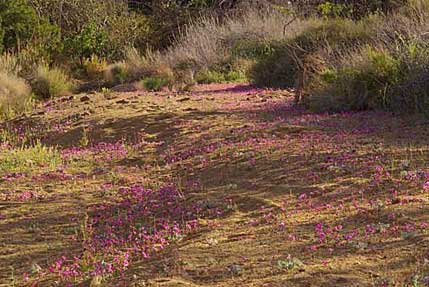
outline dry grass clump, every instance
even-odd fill
[[[234,47],[239,41],[252,39],[257,41],[272,40],[280,40],[293,37],[309,27],[307,21],[296,19],[291,22],[292,16],[280,12],[274,9],[264,10],[260,11],[250,7],[246,12],[239,16],[226,18],[222,22],[218,19],[213,17],[206,17],[202,18],[188,26],[178,38],[176,44],[165,53],[165,57],[170,66],[175,67],[178,63],[189,62],[193,62],[197,67],[210,68],[214,65],[229,61]],[[290,25],[285,26],[288,22]]]
[[[70,77],[62,69],[55,67],[51,68],[44,64],[40,64],[34,73],[32,83],[32,87],[34,92],[36,96],[43,99],[47,99],[56,97],[66,95],[70,93],[73,87]]]
[[[17,75],[22,71],[22,67],[17,56],[13,54],[9,53],[5,53],[2,55],[0,55],[0,70],[7,73]]]
[[[196,82],[196,74],[200,82],[208,82],[224,80],[237,80],[242,81],[246,71],[249,66],[248,61],[234,52],[240,42],[249,40],[259,42],[285,39],[295,37],[310,25],[308,21],[297,19],[292,21],[292,16],[283,13],[274,9],[259,10],[249,7],[246,12],[220,20],[215,17],[203,17],[189,25],[184,29],[173,46],[162,52],[156,52],[148,51],[142,54],[135,49],[128,50],[124,61],[111,65],[107,70],[105,77],[106,81],[121,82],[147,78],[164,79],[155,81],[179,90],[188,89]],[[242,67],[240,63],[246,63]]]
[[[92,55],[92,56],[84,61],[83,66],[84,69],[87,77],[91,80],[99,80],[103,78],[104,73],[107,68],[108,65],[106,60],[99,57],[95,55]]]
[[[31,89],[26,81],[18,76],[18,74],[21,70],[17,57],[11,54],[4,54],[0,56],[0,119],[6,119],[18,115],[31,109],[32,104],[31,95]]]
[[[143,78],[153,76],[157,74],[157,70],[161,68],[164,64],[161,56],[159,52],[153,52],[152,50],[148,50],[143,54],[134,47],[129,47],[125,52],[124,60],[117,62],[107,66],[104,72],[104,78],[105,82],[113,85],[128,82],[140,80]]]

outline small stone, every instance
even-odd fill
[[[186,98],[182,98],[177,100],[179,102],[183,102],[188,101],[191,99],[188,97],[184,97]]]
[[[121,100],[116,101],[117,104],[127,104],[130,102],[124,99],[123,99]]]
[[[85,95],[86,96],[82,96],[80,99],[81,102],[86,102],[90,101],[90,100],[89,96]]]
[[[243,269],[240,265],[236,264],[231,264],[233,265],[228,266],[228,270],[234,275],[240,275],[238,274],[242,273]]]

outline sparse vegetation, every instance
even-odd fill
[[[18,172],[37,171],[42,170],[51,171],[55,169],[62,164],[62,160],[59,152],[54,148],[44,146],[42,143],[38,142],[31,146],[24,146],[15,148],[11,150],[0,152],[0,172]]]
[[[0,243],[0,286],[13,286],[290,286],[429,286],[429,167],[428,127],[429,89],[429,0],[312,0],[302,1],[248,0],[105,0],[0,0]]]

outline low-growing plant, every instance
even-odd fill
[[[165,87],[169,85],[169,83],[168,79],[159,76],[155,76],[153,77],[149,77],[145,79],[143,79],[141,83],[144,88],[149,91],[159,91],[164,87]]]
[[[102,93],[104,97],[110,97],[112,94],[112,90],[106,87],[102,87],[101,92]]]
[[[238,71],[234,71],[234,70],[226,72],[222,72],[207,70],[202,70],[197,73],[195,77],[195,81],[200,84],[221,83],[230,82],[228,83],[239,82],[243,82],[246,80],[246,76],[244,72]]]
[[[304,265],[302,261],[299,259],[294,257],[293,259],[289,254],[286,260],[278,260],[277,263],[277,268],[279,268],[281,270],[291,270],[297,267],[301,267]]]
[[[62,69],[54,67],[55,68],[50,68],[44,64],[40,64],[37,68],[34,74],[32,82],[32,87],[34,92],[36,96],[43,99],[47,99],[68,94],[71,92],[73,86],[69,77]]]
[[[41,168],[50,170],[54,170],[62,164],[62,159],[60,154],[58,150],[52,147],[48,147],[39,142],[38,142],[31,146],[25,146],[18,148],[10,150],[6,150],[0,153],[0,171],[5,172],[24,172],[30,170],[36,169],[37,170]]]
[[[215,71],[206,70],[202,70],[197,73],[195,77],[196,82],[200,84],[220,83],[222,83],[226,81],[225,76],[223,73]]]
[[[229,71],[225,76],[226,81],[229,82],[233,83],[246,82],[247,80],[246,75],[244,72],[240,71]]]

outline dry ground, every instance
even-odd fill
[[[0,286],[137,286],[427,286],[429,277],[429,197],[429,146],[429,122],[423,119],[397,116],[378,112],[330,114],[313,114],[293,105],[291,92],[258,90],[245,85],[206,85],[186,94],[107,91],[58,99],[40,108],[29,118],[17,119],[2,126],[0,162]],[[145,238],[138,234],[145,228]],[[167,185],[167,192],[158,192]]]

